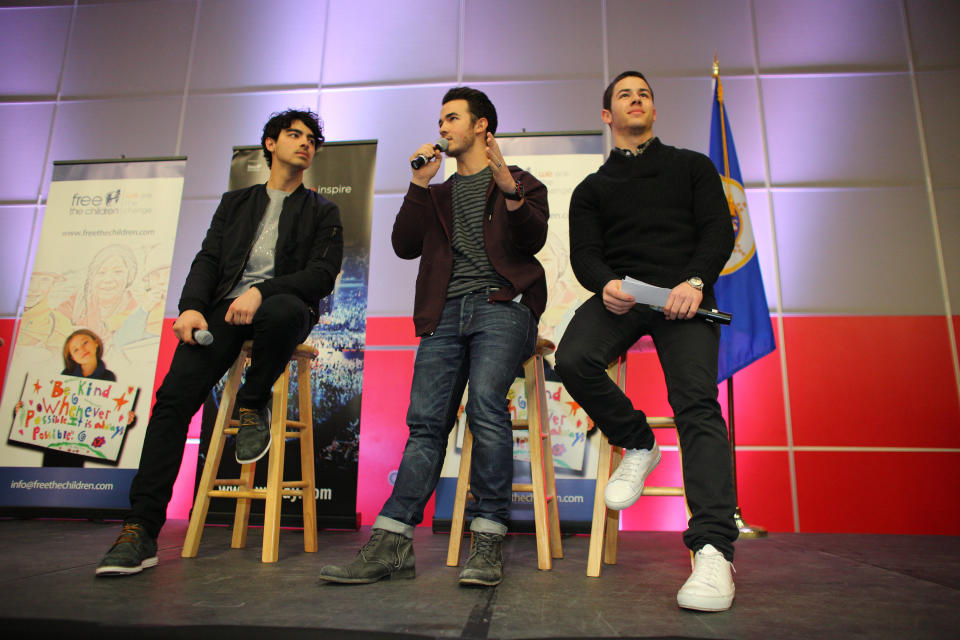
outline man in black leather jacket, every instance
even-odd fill
[[[338,207],[302,185],[303,175],[323,141],[321,127],[313,112],[290,110],[274,115],[264,127],[261,143],[271,176],[266,183],[224,194],[186,280],[179,303],[180,315],[172,326],[180,342],[160,390],[146,431],[139,470],[130,487],[131,508],[120,536],[96,569],[96,575],[130,575],[156,565],[156,538],[161,528],[183,454],[189,421],[238,354],[243,341],[254,339],[254,348],[244,384],[236,396],[241,418],[236,446],[238,463],[249,463],[260,459],[270,447],[269,404],[273,383],[281,375],[295,347],[305,339],[318,319],[319,300],[332,292],[342,262],[343,240]],[[201,335],[214,340],[205,347],[197,342]]]

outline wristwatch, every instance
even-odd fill
[[[702,291],[704,286],[703,280],[699,277],[695,276],[686,280],[686,283],[697,290]]]
[[[522,183],[518,179],[515,182],[515,192],[511,194],[504,192],[504,197],[508,200],[519,201],[523,199],[524,195],[524,191]]]

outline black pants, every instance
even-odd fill
[[[556,369],[569,393],[587,412],[613,445],[629,448],[651,448],[655,439],[643,412],[634,408],[630,400],[606,374],[607,365],[644,335],[652,335],[661,364],[682,447],[683,476],[687,502],[691,515],[683,541],[690,549],[697,550],[709,542],[729,560],[733,560],[733,544],[739,533],[733,518],[736,506],[729,441],[717,397],[716,377],[720,328],[696,318],[689,320],[667,320],[662,313],[653,311],[644,305],[637,305],[626,314],[616,315],[604,309],[601,296],[594,296],[580,307],[566,329],[556,354]]]
[[[156,537],[165,521],[167,508],[182,459],[190,420],[199,409],[212,388],[220,379],[236,358],[244,341],[254,339],[254,348],[244,384],[237,394],[237,406],[260,409],[270,401],[272,385],[283,372],[295,347],[306,338],[314,324],[307,305],[295,295],[279,294],[265,299],[255,315],[251,325],[228,325],[223,320],[231,300],[224,301],[204,316],[215,341],[209,346],[179,344],[176,350],[170,369],[157,393],[156,402],[147,427],[137,475],[133,479],[130,492],[131,510],[125,521],[142,524],[149,534]]]

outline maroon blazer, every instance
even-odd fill
[[[490,302],[511,300],[522,293],[520,302],[528,306],[538,319],[546,305],[547,291],[544,270],[534,255],[546,244],[548,208],[546,187],[532,175],[515,166],[509,166],[510,173],[524,185],[524,200],[519,209],[511,212],[506,209],[506,200],[491,178],[488,188],[483,225],[484,244],[493,269],[509,281],[510,286],[492,292],[489,297]],[[446,292],[452,272],[452,182],[449,178],[444,183],[423,188],[411,183],[395,221],[392,234],[392,244],[397,255],[404,259],[421,258],[416,284],[414,308],[414,323],[417,336],[430,334],[437,328],[446,298]]]

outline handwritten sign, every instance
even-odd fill
[[[137,395],[137,388],[115,382],[62,375],[33,378],[28,375],[28,383],[25,387],[20,407],[16,410],[9,440],[34,446],[77,454],[96,460],[114,462],[118,461],[129,420],[129,415]]]

